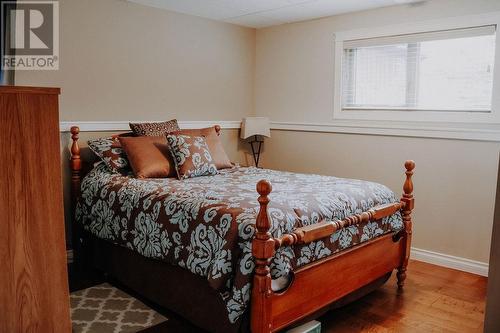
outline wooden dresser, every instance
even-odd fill
[[[64,228],[60,141],[58,107],[59,88],[38,88],[30,87],[0,86],[0,332],[71,332]]]

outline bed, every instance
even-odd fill
[[[415,164],[412,160],[405,163],[406,173],[402,198],[398,201],[388,188],[380,184],[365,181],[315,175],[307,175],[263,169],[236,167],[221,171],[219,175],[181,180],[168,178],[140,180],[130,176],[110,173],[101,163],[91,167],[92,161],[82,160],[78,143],[79,128],[72,127],[71,167],[76,219],[77,256],[108,273],[147,298],[180,314],[200,327],[213,331],[233,331],[274,332],[316,315],[323,310],[359,296],[385,281],[393,270],[397,268],[398,288],[402,289],[406,275],[411,239],[411,211],[414,205],[412,177]]]

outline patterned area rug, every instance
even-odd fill
[[[159,324],[167,320],[166,318],[131,296],[116,288],[106,283],[89,288],[71,293],[70,297],[71,303],[71,312],[73,333],[113,333],[138,332],[149,327]]]

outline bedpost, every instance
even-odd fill
[[[80,129],[76,125],[70,128],[72,143],[70,151],[71,153],[70,165],[71,171],[71,196],[72,218],[72,243],[74,259],[75,263],[79,264],[81,255],[80,250],[80,235],[79,228],[76,222],[75,213],[78,198],[80,194],[81,173],[82,163],[81,165],[80,149],[78,143]]]
[[[405,204],[402,210],[402,216],[404,227],[402,234],[402,238],[404,249],[401,264],[398,268],[397,277],[398,290],[402,290],[406,276],[406,272],[410,254],[412,231],[412,224],[411,213],[414,207],[413,186],[412,177],[415,166],[415,162],[411,160],[405,161],[406,175],[406,179],[403,186],[403,194],[400,201]]]
[[[257,231],[252,243],[252,251],[255,262],[255,272],[251,300],[251,329],[253,333],[258,333],[271,332],[271,302],[270,297],[272,292],[271,287],[271,280],[269,264],[275,252],[275,243],[271,236],[270,231],[271,225],[267,209],[269,200],[268,196],[272,190],[271,184],[265,180],[260,180],[257,184],[257,191],[260,195],[258,199],[260,206],[259,212],[256,219],[256,227]]]
[[[81,170],[81,166],[80,149],[78,143],[80,128],[74,125],[71,129],[72,138],[71,155],[71,159],[70,164],[72,175],[71,179],[72,187],[72,196],[73,204],[76,205],[76,200],[79,195],[80,191],[80,186],[81,176],[80,174]]]

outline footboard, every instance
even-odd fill
[[[412,226],[411,213],[414,206],[412,175],[415,165],[414,161],[405,161],[406,177],[403,188],[404,193],[400,202],[377,206],[363,213],[350,216],[340,221],[326,221],[300,228],[279,238],[272,238],[269,231],[271,227],[267,211],[268,197],[272,189],[270,182],[262,180],[257,184],[260,208],[256,223],[257,232],[252,245],[256,267],[254,277],[251,304],[251,327],[253,333],[273,332],[283,328],[305,317],[397,268],[398,288],[403,288],[410,251]],[[387,234],[356,246],[350,249],[299,268],[295,271],[293,281],[284,292],[272,292],[269,262],[279,247],[306,244],[327,237],[343,228],[392,215],[399,210],[402,212],[404,227],[398,234]]]

